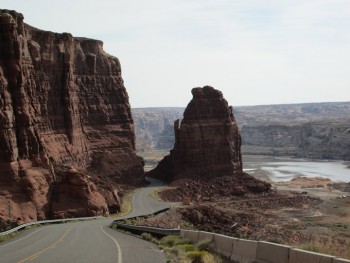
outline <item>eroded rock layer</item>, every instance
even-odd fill
[[[68,33],[61,34],[40,30],[23,23],[23,15],[14,11],[0,10],[0,221],[19,223],[51,217],[63,217],[107,214],[110,211],[118,210],[121,183],[139,184],[143,179],[143,160],[135,154],[135,144],[134,127],[127,93],[122,81],[120,64],[118,59],[104,52],[102,41],[83,38],[77,38]]]
[[[241,142],[240,133],[230,107],[220,91],[206,85],[205,87],[192,89],[193,98],[188,105],[184,113],[183,119],[175,121],[175,144],[169,155],[164,158],[155,169],[150,172],[150,175],[163,179],[170,180],[176,179],[180,177],[201,177],[210,178],[238,173],[242,173]]]
[[[270,184],[260,181],[247,174],[242,171],[241,142],[241,138],[239,130],[232,112],[232,107],[229,107],[221,92],[209,86],[192,89],[193,98],[188,105],[184,112],[183,119],[175,121],[174,129],[175,131],[175,144],[169,155],[162,160],[155,169],[151,170],[148,175],[171,182],[172,188],[161,192],[161,196],[166,200],[177,201],[182,198],[187,197],[192,200],[201,201],[213,198],[215,199],[230,196],[240,196],[252,193],[262,193],[270,190]]]

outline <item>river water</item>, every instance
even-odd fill
[[[278,182],[281,181],[288,181],[298,176],[311,177],[323,177],[328,178],[335,182],[350,182],[350,162],[342,161],[333,161],[299,159],[289,158],[278,158],[262,156],[243,156],[243,161],[244,171],[253,174],[257,174],[261,176],[267,176],[272,181]]]

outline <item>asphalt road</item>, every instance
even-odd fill
[[[120,263],[126,263],[143,262],[148,263],[166,262],[164,255],[154,244],[116,231],[109,228],[109,225],[117,218],[106,218],[102,219],[51,225],[24,230],[14,238],[0,244],[0,263],[27,262],[54,263],[58,262],[91,263],[107,262]],[[159,209],[167,207],[167,204],[158,201],[149,194],[160,185],[160,181],[152,180],[152,184],[146,187],[140,189],[133,195],[132,205],[133,209],[131,213],[123,218],[153,213]]]

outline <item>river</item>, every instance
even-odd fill
[[[350,162],[329,160],[314,160],[302,159],[286,158],[262,156],[243,156],[243,167],[246,172],[258,177],[267,177],[272,181],[278,182],[281,181],[288,181],[298,176],[311,177],[325,177],[330,179],[335,182],[350,182]]]

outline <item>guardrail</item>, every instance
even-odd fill
[[[329,255],[311,252],[283,245],[262,241],[257,241],[241,239],[231,237],[214,233],[199,231],[185,230],[181,230],[181,236],[195,243],[204,240],[210,240],[213,244],[213,249],[217,252],[233,260],[246,263],[321,263],[350,263],[350,260],[335,257]]]
[[[115,222],[118,228],[135,231],[139,233],[141,233],[145,232],[163,236],[170,235],[180,235],[180,229],[168,229],[152,227],[144,226],[140,226],[125,224],[117,222]]]
[[[123,217],[114,221],[114,222],[117,226],[119,228],[127,230],[131,230],[133,232],[141,233],[146,232],[162,236],[169,235],[180,235],[180,229],[168,229],[160,228],[145,226],[139,226],[128,224],[126,224],[119,222],[125,219],[129,219],[134,218],[140,216],[145,216],[156,215],[160,213],[164,212],[170,209],[170,207],[166,207],[166,208],[157,209],[153,211],[149,214],[133,216],[134,215],[130,216]]]
[[[2,232],[0,232],[0,236],[2,236],[7,235],[22,229],[29,226],[36,225],[46,224],[62,222],[62,223],[68,221],[86,220],[90,220],[95,219],[102,218],[102,216],[96,216],[94,217],[89,217],[73,218],[61,219],[47,220],[30,222],[16,227],[6,231]]]
[[[170,209],[170,206],[168,206],[166,207],[152,210],[150,213],[146,214],[140,214],[132,212],[129,214],[119,218],[120,219],[115,220],[114,222],[120,221],[125,219],[129,219],[137,217],[144,217],[152,215],[156,215],[160,213],[164,212]]]
[[[61,223],[69,221],[86,220],[91,220],[101,218],[103,218],[103,216],[97,216],[93,217],[84,217],[76,218],[56,219],[50,220],[36,221],[27,223],[20,225],[16,227],[3,232],[0,232],[0,236],[2,236],[7,235],[32,225],[39,225],[44,224],[57,223],[61,222]],[[163,212],[169,209],[170,208],[161,208],[163,209],[155,210],[152,213],[144,215],[136,215],[139,216],[146,216],[154,214],[155,215],[159,213]],[[127,219],[132,218],[137,216],[130,215],[132,216],[127,216],[121,218],[121,219],[114,221],[116,222],[123,219]]]

